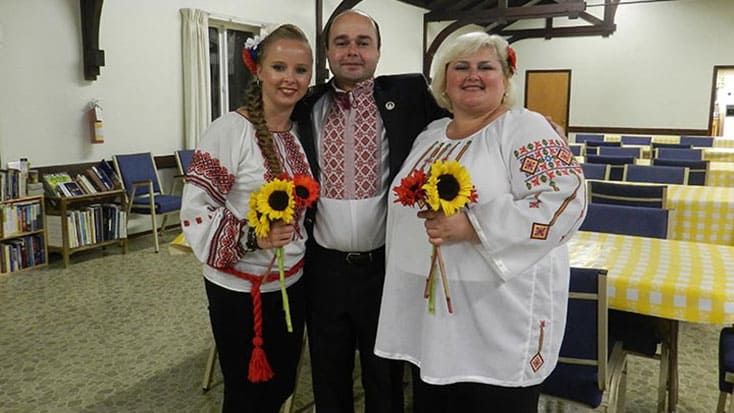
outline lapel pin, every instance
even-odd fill
[[[395,103],[393,101],[390,101],[386,102],[385,106],[387,110],[393,110],[395,107]]]

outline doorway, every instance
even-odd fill
[[[720,136],[734,138],[734,66],[714,66],[713,80],[710,111],[709,130],[711,136]]]
[[[524,106],[528,109],[542,114],[550,118],[561,127],[565,134],[568,135],[568,126],[571,80],[571,70],[527,70],[525,78],[525,99]]]

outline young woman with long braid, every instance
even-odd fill
[[[268,35],[258,44],[252,44],[243,51],[243,57],[255,78],[247,93],[244,106],[215,120],[202,137],[187,174],[181,213],[183,231],[196,256],[202,262],[211,323],[224,377],[223,412],[240,412],[277,413],[283,403],[293,391],[304,326],[304,291],[300,281],[307,234],[303,227],[303,213],[297,213],[293,223],[273,222],[267,237],[258,237],[247,219],[250,195],[267,182],[285,173],[291,176],[298,174],[310,175],[309,165],[297,137],[297,127],[290,120],[294,106],[306,94],[312,75],[312,52],[304,32],[292,25],[282,25]],[[277,265],[273,266],[274,248],[284,247],[285,274],[293,331],[287,331],[279,287]]]

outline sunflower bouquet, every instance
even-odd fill
[[[441,211],[447,216],[451,216],[469,204],[477,201],[477,194],[467,170],[457,160],[437,160],[432,163],[428,175],[421,169],[414,169],[411,173],[401,180],[400,185],[392,188],[396,195],[395,201],[405,206]],[[439,246],[434,245],[424,293],[424,297],[429,300],[429,310],[432,314],[435,310],[434,275],[437,268],[440,273],[443,288],[445,293],[448,312],[453,314],[453,308],[444,263]]]
[[[259,190],[252,193],[249,200],[249,210],[247,218],[249,225],[254,228],[257,237],[265,237],[270,233],[271,223],[279,220],[290,224],[302,210],[312,205],[318,197],[319,191],[319,185],[311,176],[296,174],[293,178],[283,175],[263,184]],[[273,259],[278,261],[280,287],[288,332],[293,332],[287,293],[285,285],[284,264],[284,247],[277,247]]]

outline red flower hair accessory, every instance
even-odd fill
[[[245,43],[244,47],[242,50],[242,58],[245,65],[254,76],[257,71],[257,54],[259,49],[259,45],[262,39],[258,34],[253,38],[248,38]]]
[[[517,66],[517,58],[516,54],[514,50],[511,46],[508,45],[507,50],[507,61],[513,75],[516,71]]]

